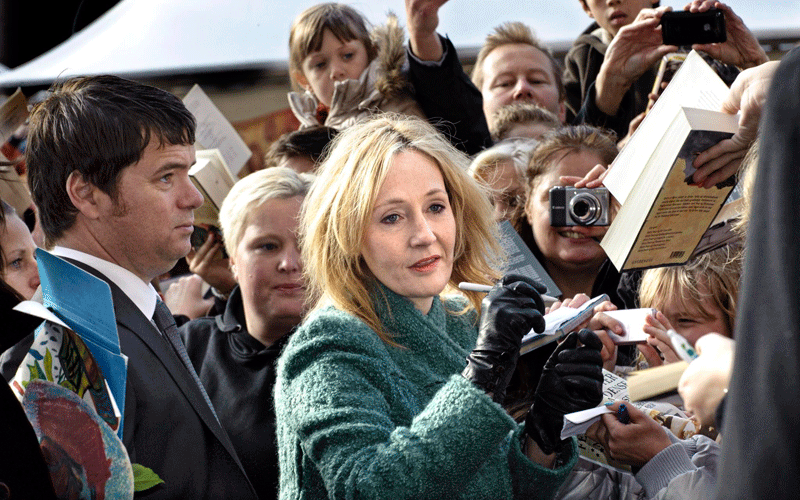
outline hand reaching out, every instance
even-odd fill
[[[196,250],[192,249],[186,257],[187,262],[191,272],[199,276],[207,283],[221,293],[226,294],[231,292],[237,283],[229,266],[229,259],[225,258],[223,259],[217,258],[223,247],[222,238],[212,231],[209,231],[208,239]]]
[[[603,446],[612,459],[637,467],[643,466],[664,449],[672,444],[665,428],[633,405],[627,402],[618,401],[607,407],[615,413],[602,414],[600,421],[592,425],[586,432],[586,436]],[[627,424],[620,422],[616,413],[623,403],[627,409],[631,420]]]
[[[623,97],[632,84],[666,54],[677,51],[679,47],[663,44],[659,23],[664,12],[671,10],[671,7],[660,7],[656,9],[642,9],[634,22],[620,29],[608,47],[595,84],[597,107],[604,113],[612,116],[616,114]]]
[[[712,8],[720,9],[724,13],[727,38],[725,42],[712,44],[696,44],[691,47],[695,50],[702,51],[723,63],[736,66],[743,69],[754,67],[764,63],[769,60],[758,40],[747,27],[739,16],[734,13],[730,7],[723,3],[715,0],[694,0],[683,9],[692,12],[704,12]]]
[[[694,419],[704,426],[716,426],[715,419],[716,409],[727,391],[732,372],[735,343],[732,339],[715,333],[709,333],[698,339],[695,346],[700,357],[692,361],[680,379],[678,390],[684,402],[686,410],[692,413]]]
[[[667,363],[671,363],[681,361],[681,358],[674,349],[670,338],[666,331],[674,328],[664,314],[659,311],[654,315],[648,315],[646,319],[646,324],[643,331],[650,336],[647,340],[646,346],[640,346],[640,350],[642,351],[651,367]],[[646,350],[647,346],[656,349],[663,357],[663,359],[651,350]]]
[[[693,177],[694,182],[709,188],[726,179],[737,172],[746,153],[757,137],[761,114],[772,78],[779,63],[775,60],[741,72],[732,85],[727,97],[722,106],[722,111],[731,114],[741,111],[738,130],[734,136],[720,142],[698,155],[693,164],[697,169]]]
[[[437,61],[441,59],[443,51],[439,38],[436,32],[439,22],[438,11],[447,0],[405,0],[405,4],[409,37],[409,42],[412,53],[420,59],[426,61]]]
[[[164,294],[164,302],[172,313],[178,315],[184,315],[192,319],[205,316],[214,303],[213,298],[207,299],[203,298],[204,281],[198,276],[194,274],[187,276],[183,276],[169,286]]]

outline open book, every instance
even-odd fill
[[[195,225],[204,224],[219,227],[218,217],[221,204],[236,181],[233,176],[219,150],[213,149],[211,150],[201,150],[196,152],[196,162],[189,171],[189,176],[204,198],[203,205],[194,211]]]
[[[729,89],[700,55],[692,51],[651,111],[612,164],[603,183],[621,204],[621,208],[600,244],[619,271],[685,263],[691,256],[733,188],[732,179],[709,189],[691,185],[695,170],[692,165],[695,155],[722,140],[730,137],[738,130],[738,117],[717,111]]]

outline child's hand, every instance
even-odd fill
[[[670,338],[667,333],[667,330],[674,329],[664,314],[659,311],[654,315],[648,315],[646,319],[646,324],[642,330],[650,336],[647,340],[648,345],[658,350],[663,356],[663,363],[651,364],[651,366],[656,366],[665,363],[671,363],[681,361],[681,359],[674,349]],[[650,357],[647,362],[650,363]],[[645,356],[647,359],[647,352]]]
[[[616,364],[618,350],[617,346],[607,333],[607,329],[618,335],[623,335],[624,329],[619,321],[605,314],[603,312],[618,309],[610,302],[607,301],[595,307],[595,313],[589,321],[587,327],[595,332],[602,342],[601,357],[603,361],[603,368],[613,372]]]
[[[684,402],[685,407],[701,425],[714,426],[716,409],[727,391],[732,371],[735,342],[731,339],[715,333],[708,333],[696,341],[696,347],[699,357],[692,361],[680,379],[678,390]]]
[[[618,401],[608,406],[614,413],[601,414],[601,421],[594,424],[587,430],[586,436],[603,446],[610,457],[615,460],[637,467],[643,466],[664,449],[672,444],[665,429],[654,420],[630,403]],[[619,407],[625,405],[631,420],[626,424],[619,421],[617,414]]]

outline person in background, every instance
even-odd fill
[[[423,120],[385,115],[347,129],[338,136],[304,205],[300,223],[304,268],[315,304],[311,313],[290,339],[279,361],[275,395],[279,449],[281,498],[550,498],[576,461],[575,441],[559,439],[565,413],[597,405],[601,398],[600,341],[588,330],[568,336],[546,363],[525,426],[517,425],[500,405],[525,332],[543,330],[543,305],[536,284],[522,277],[505,276],[486,297],[474,292],[443,297],[442,293],[463,281],[483,283],[499,275],[494,264],[499,248],[487,194],[466,174],[467,159]]]
[[[195,120],[179,98],[162,90],[110,75],[72,78],[58,83],[31,114],[26,157],[29,185],[47,243],[54,246],[53,253],[109,284],[121,351],[128,358],[122,441],[132,462],[149,468],[164,481],[149,489],[148,498],[256,498],[256,494],[188,358],[168,308],[160,300],[150,282],[173,267],[190,250],[194,211],[204,200],[187,175],[194,162]]]
[[[514,214],[525,205],[525,193],[522,179],[531,153],[537,145],[537,141],[530,139],[510,139],[498,143],[478,154],[470,164],[469,171],[473,178],[487,184],[491,190],[491,198],[494,209],[494,217],[497,222],[511,219]]]
[[[264,168],[283,167],[289,167],[299,173],[313,172],[321,160],[326,147],[335,136],[337,132],[334,128],[320,126],[307,128],[285,134],[280,137],[271,144],[264,158]]]
[[[526,202],[524,216],[531,229],[531,234],[520,233],[523,238],[562,292],[563,298],[570,298],[581,293],[594,297],[605,292],[618,307],[623,307],[617,296],[619,275],[608,260],[598,241],[606,232],[608,226],[551,226],[551,208],[549,194],[550,189],[556,186],[571,186],[575,180],[581,179],[598,165],[609,165],[618,153],[614,139],[599,129],[584,125],[560,128],[545,136],[532,154],[526,173]],[[567,177],[573,181],[565,183]]]
[[[304,92],[291,92],[288,97],[291,109],[301,123],[301,128],[323,125],[341,130],[379,111],[390,111],[425,117],[411,92],[408,80],[403,70],[405,60],[404,35],[394,15],[390,15],[385,26],[370,32],[365,17],[348,5],[336,3],[321,3],[305,10],[296,17],[291,28],[289,40],[289,61],[291,82],[295,88],[302,88]]]
[[[28,228],[12,207],[4,201],[0,200],[4,217],[2,229],[0,233],[0,255],[2,259],[0,263],[0,277],[26,300],[31,299],[39,286],[39,274],[34,252],[37,248]]]
[[[492,139],[497,142],[511,138],[529,138],[538,140],[545,134],[551,130],[559,127],[563,124],[556,115],[539,105],[531,103],[516,103],[501,107],[495,113],[491,121],[493,125],[491,131]]]
[[[272,398],[276,361],[291,332],[301,321],[305,308],[306,296],[297,237],[298,212],[313,179],[310,174],[299,174],[287,167],[275,167],[251,174],[234,185],[221,207],[220,218],[225,244],[238,285],[232,291],[223,314],[193,320],[181,326],[180,330],[189,356],[217,411],[220,422],[227,432],[260,498],[276,498],[278,491],[277,450],[275,440],[275,415]]]

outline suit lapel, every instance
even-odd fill
[[[141,311],[119,287],[101,273],[93,268],[80,262],[69,259],[65,259],[80,268],[101,279],[107,283],[111,290],[117,324],[135,335],[148,346],[158,360],[162,363],[181,391],[207,426],[219,440],[241,467],[238,457],[227,434],[213,414],[192,377],[177,354],[153,323],[147,319]]]

